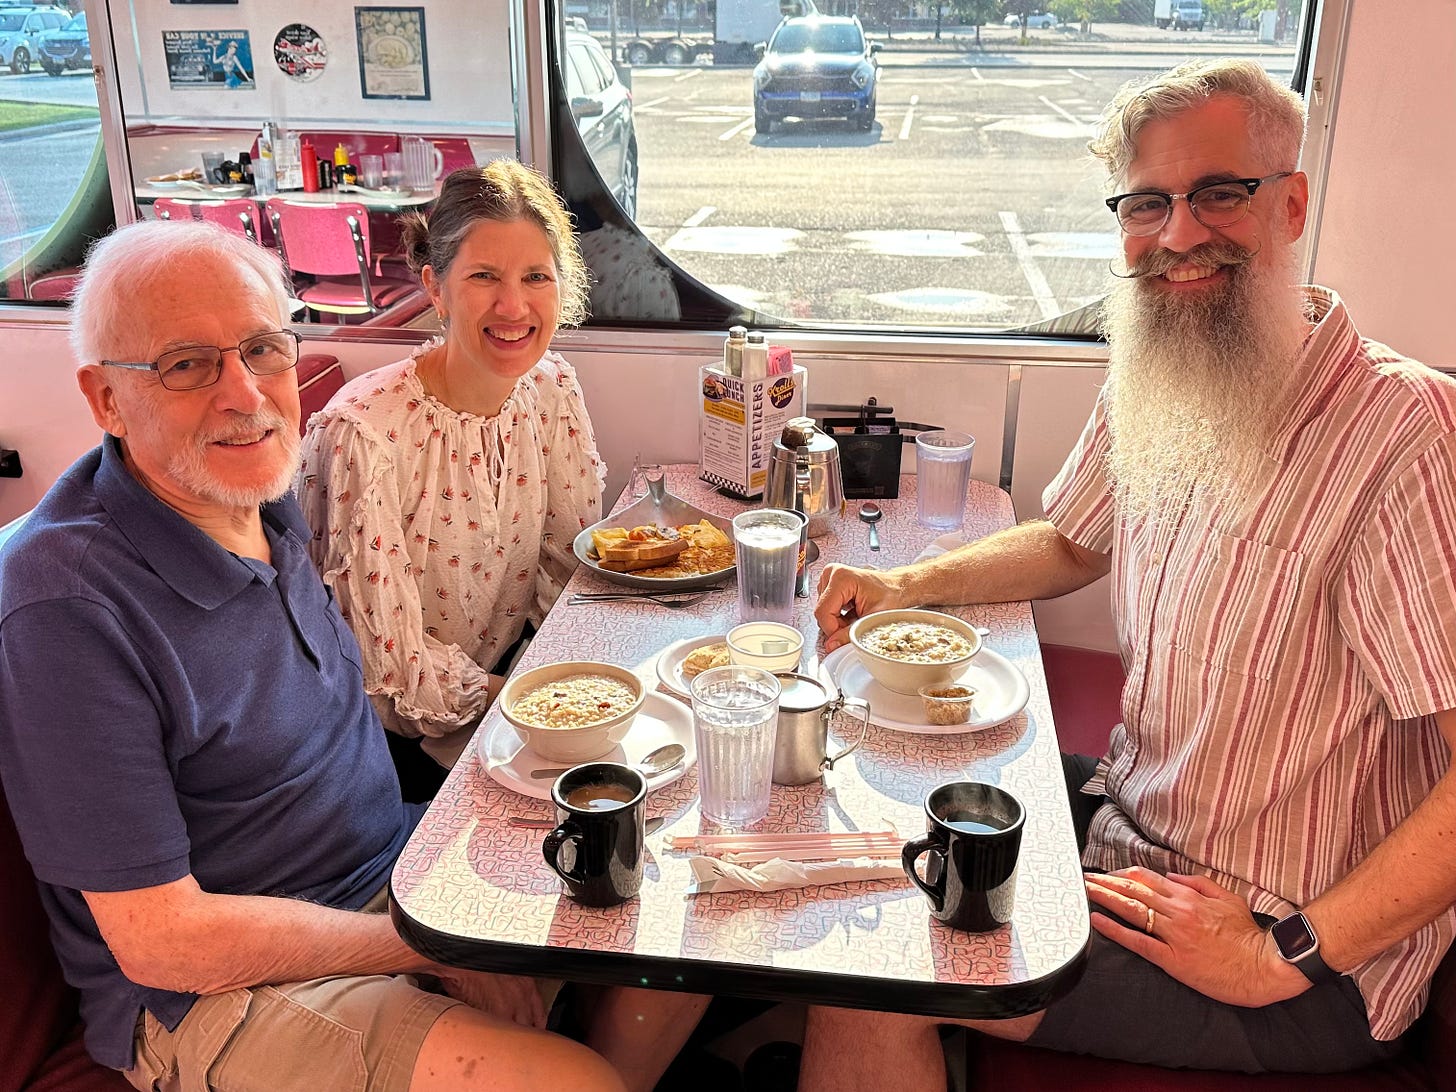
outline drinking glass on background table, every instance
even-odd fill
[[[218,177],[218,172],[226,158],[226,153],[219,151],[202,152],[201,161],[204,184],[225,183],[227,179]]]
[[[359,158],[359,183],[363,188],[376,189],[383,183],[383,156],[376,154],[362,154]]]
[[[740,621],[770,620],[788,624],[792,622],[795,608],[795,582],[804,520],[802,513],[787,510],[766,508],[739,514],[733,518]]]
[[[639,499],[648,495],[650,491],[649,483],[662,479],[664,475],[663,467],[659,464],[634,462],[629,483],[629,496],[634,499]]]
[[[920,525],[937,530],[956,530],[962,526],[970,478],[975,439],[967,433],[948,430],[938,430],[919,434],[916,438],[917,516]]]
[[[780,686],[775,676],[761,669],[735,665],[707,670],[694,677],[691,690],[698,764],[701,814],[706,818],[725,827],[743,827],[760,821],[768,812]]]
[[[405,165],[402,153],[396,152],[388,152],[383,155],[383,171],[382,180],[384,185],[394,188],[402,187],[405,183]]]

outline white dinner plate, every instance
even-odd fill
[[[205,188],[209,194],[222,197],[240,196],[251,192],[253,187],[246,184],[235,184],[210,185]]]
[[[202,183],[189,180],[174,179],[168,180],[147,178],[144,183],[150,187],[158,189],[179,189],[198,186]]]
[[[649,691],[626,736],[598,761],[634,763],[656,748],[669,743],[680,743],[686,750],[684,761],[672,769],[649,780],[649,791],[664,787],[682,777],[695,762],[696,753],[691,710],[675,698]],[[532,779],[531,771],[545,767],[560,767],[568,764],[543,758],[527,748],[513,727],[493,709],[477,734],[479,755],[489,776],[504,787],[536,799],[549,800],[553,779]]]
[[[903,695],[881,686],[864,665],[856,648],[847,644],[825,657],[823,666],[846,695],[867,701],[871,706],[871,722],[882,727],[920,734],[953,735],[979,731],[1001,723],[1020,712],[1030,699],[1029,685],[1025,677],[1009,660],[988,648],[982,648],[957,682],[977,689],[970,720],[962,725],[932,725],[927,721],[919,695]]]
[[[657,677],[664,687],[684,698],[690,699],[691,679],[684,675],[682,670],[687,657],[698,648],[717,643],[726,643],[726,634],[686,638],[664,648],[656,660]]]

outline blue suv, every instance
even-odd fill
[[[85,11],[75,17],[61,29],[50,31],[43,35],[38,43],[40,63],[49,75],[58,77],[68,70],[90,70],[92,66],[91,53]]]
[[[871,130],[875,118],[879,43],[867,43],[858,18],[812,15],[785,19],[777,28],[754,72],[754,123],[757,133],[771,133],[774,121],[791,116],[801,118],[844,117],[863,131]]]

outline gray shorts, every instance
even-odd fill
[[[1293,999],[1259,1008],[1246,1008],[1219,1003],[1178,982],[1152,963],[1094,932],[1085,975],[1069,994],[1049,1007],[1028,1045],[1153,1065],[1248,1072],[1328,1073],[1346,1071],[1389,1060],[1403,1050],[1404,1040],[1382,1041],[1372,1038],[1364,1002],[1353,980],[1347,976],[1313,987]],[[1084,825],[1100,801],[1078,792],[1096,763],[1085,756],[1063,756],[1080,846],[1086,834]],[[1273,920],[1256,914],[1266,925]]]
[[[1049,1007],[1028,1045],[1152,1065],[1247,1072],[1329,1073],[1346,1071],[1389,1060],[1403,1050],[1404,1040],[1378,1041],[1371,1036],[1364,1002],[1353,980],[1347,976],[1311,988],[1293,999],[1258,1008],[1245,1008],[1217,1002],[1177,981],[1153,964],[1094,932],[1085,974],[1072,992]]]

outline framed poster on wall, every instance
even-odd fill
[[[362,96],[366,99],[430,100],[424,7],[356,7],[354,11]]]

